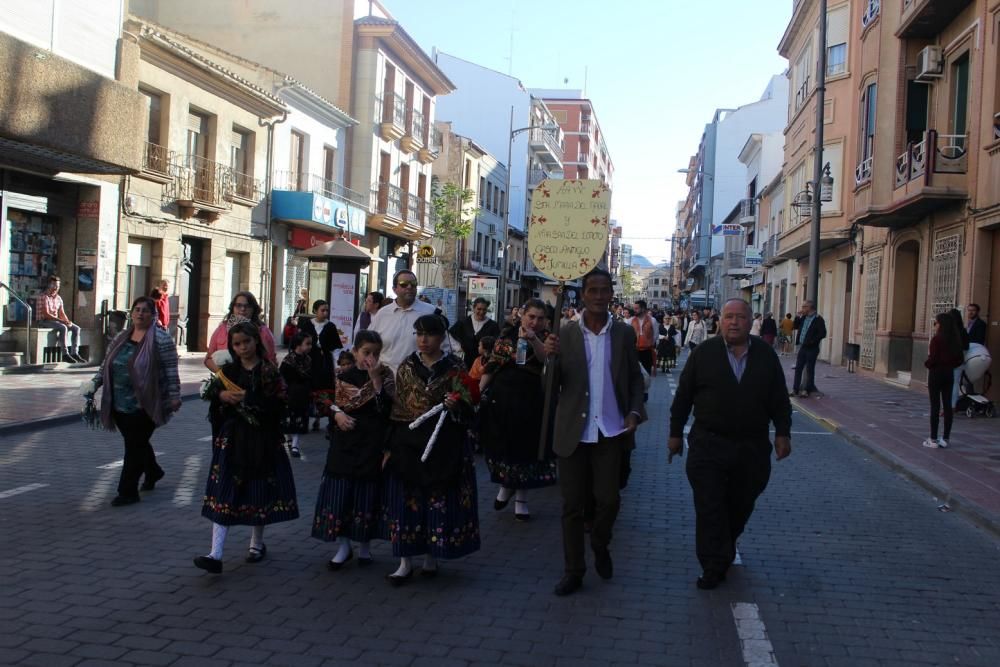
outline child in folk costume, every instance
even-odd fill
[[[675,367],[676,355],[676,342],[675,337],[677,333],[676,326],[665,316],[663,321],[659,326],[658,331],[657,358],[662,371],[669,373],[671,368]]]
[[[381,518],[382,468],[386,427],[395,394],[395,380],[390,368],[378,361],[383,342],[377,332],[362,329],[357,334],[354,344],[355,364],[337,373],[334,401],[320,407],[331,415],[329,431],[330,441],[326,465],[317,499],[312,534],[315,539],[338,542],[340,548],[326,566],[335,572],[353,558],[352,539],[360,543],[358,566],[371,566],[370,540],[377,536]]]
[[[385,577],[394,587],[403,584],[412,576],[412,556],[424,555],[422,575],[428,577],[437,575],[437,558],[457,558],[479,550],[480,543],[477,491],[472,449],[465,435],[472,404],[478,400],[478,385],[465,373],[462,362],[452,354],[445,354],[441,348],[447,329],[445,318],[435,314],[420,316],[414,323],[417,350],[399,366],[396,376],[396,399],[392,408],[384,508],[387,534],[392,544],[394,555],[400,557],[399,569]],[[447,410],[444,419],[430,418],[411,430],[410,424],[439,404]],[[428,454],[427,447],[434,432],[437,436]],[[473,397],[468,402],[460,397],[467,392]]]
[[[478,347],[478,355],[473,362],[469,371],[469,376],[479,381],[485,373],[485,369],[496,342],[496,338],[492,336],[484,336],[480,341]]]
[[[194,565],[216,575],[222,572],[223,546],[229,527],[233,525],[252,525],[251,540],[246,562],[255,564],[267,554],[263,538],[264,525],[298,518],[296,494],[291,468],[283,446],[281,419],[284,409],[283,388],[278,369],[258,354],[264,351],[258,327],[247,321],[232,326],[228,333],[228,348],[233,360],[221,367],[203,389],[202,398],[211,401],[210,411],[216,415],[221,428],[213,443],[213,452],[205,493],[202,515],[212,521],[212,549],[208,555],[195,557]]]
[[[289,341],[290,351],[282,361],[279,370],[287,391],[287,404],[283,427],[284,433],[291,435],[290,453],[293,458],[300,458],[299,439],[301,434],[309,433],[309,420],[312,401],[313,374],[311,353],[312,339],[306,332],[296,332]]]

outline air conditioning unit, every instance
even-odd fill
[[[492,223],[488,225],[488,233],[492,235],[497,233],[497,228],[496,224]]]
[[[935,79],[939,79],[943,77],[943,61],[942,48],[938,46],[928,46],[920,51],[917,58],[917,70],[916,81],[921,82],[929,82]]]

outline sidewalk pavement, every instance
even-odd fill
[[[78,418],[85,403],[78,388],[98,371],[97,365],[77,366],[65,365],[59,368],[35,373],[0,375],[0,432],[33,429],[43,426],[64,423]],[[182,397],[191,397],[198,393],[201,381],[210,374],[203,364],[204,352],[180,352],[179,357],[179,370]]]
[[[867,451],[875,458],[929,490],[951,509],[962,513],[984,528],[1000,535],[1000,421],[980,416],[972,418],[956,414],[948,449],[929,449],[921,444],[930,435],[929,398],[927,391],[902,387],[864,373],[848,373],[846,368],[819,362],[816,369],[817,385],[823,396],[791,399],[795,407]],[[790,390],[792,386],[794,355],[781,356]]]

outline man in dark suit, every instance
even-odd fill
[[[489,318],[487,314],[491,302],[482,297],[478,297],[473,301],[472,314],[468,317],[463,319],[453,325],[449,332],[461,345],[466,366],[471,367],[472,363],[479,354],[478,349],[479,343],[483,337],[496,337],[500,335],[500,328],[496,321]]]
[[[787,395],[783,369],[774,350],[761,339],[749,335],[752,313],[749,303],[731,298],[723,308],[721,335],[707,340],[694,349],[684,367],[672,405],[668,446],[671,458],[683,452],[683,431],[693,406],[696,419],[688,436],[689,450],[686,472],[693,491],[696,516],[696,552],[704,573],[696,581],[698,589],[713,589],[723,581],[736,553],[736,543],[752,513],[756,499],[766,487],[770,474],[769,422],[773,421],[775,428],[774,450],[777,461],[790,455],[791,406]]]
[[[635,428],[646,418],[643,396],[644,387],[637,354],[635,333],[629,325],[614,320],[608,309],[612,295],[612,278],[606,270],[596,268],[582,278],[583,313],[579,321],[567,323],[558,335],[550,335],[545,341],[546,355],[559,355],[558,359],[549,362],[548,372],[557,372],[555,392],[559,400],[555,415],[553,448],[558,457],[558,475],[563,504],[562,526],[565,566],[565,575],[554,589],[556,595],[568,595],[579,589],[586,570],[584,547],[584,511],[589,495],[595,499],[595,512],[591,532],[595,571],[604,579],[612,578],[613,567],[609,549],[613,527],[620,505],[620,470],[625,452],[633,445]]]
[[[986,346],[987,328],[986,322],[979,318],[980,310],[980,306],[975,303],[969,303],[966,309],[967,319],[966,326],[969,336],[970,343],[977,343]]]
[[[794,375],[792,394],[806,399],[810,393],[820,393],[815,383],[815,369],[821,341],[828,335],[824,319],[816,311],[815,302],[806,299],[802,306],[800,327],[796,334],[796,342],[799,346]],[[807,373],[804,387],[802,380],[803,372]]]

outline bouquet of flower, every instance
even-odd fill
[[[451,385],[447,398],[457,403],[465,403],[471,407],[478,405],[480,398],[479,382],[464,371],[454,370],[449,373]],[[432,450],[447,414],[445,402],[435,406],[413,421],[409,426],[409,430],[414,430],[430,418],[438,415],[438,420],[430,438],[421,457],[421,462],[426,462]]]
[[[201,400],[211,400],[222,391],[243,391],[242,387],[233,382],[222,372],[221,368],[232,360],[228,350],[220,350],[212,354],[212,359],[220,369],[211,375],[202,382],[200,393]],[[239,415],[249,424],[253,426],[259,426],[259,421],[250,409],[242,403],[233,406]]]
[[[85,405],[81,412],[81,417],[83,422],[92,429],[99,430],[103,428],[100,415],[100,411],[96,404],[95,395],[100,385],[98,381],[99,375],[84,382],[80,387],[80,394],[85,400]]]

